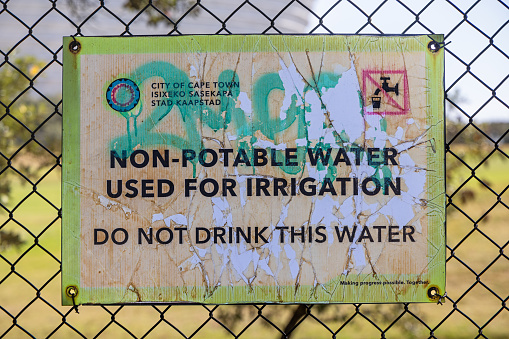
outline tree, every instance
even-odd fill
[[[14,184],[22,184],[27,182],[16,171],[20,172],[29,179],[35,178],[36,172],[47,164],[48,160],[44,153],[40,152],[40,147],[32,140],[32,135],[36,135],[35,129],[44,121],[48,114],[46,107],[42,99],[34,98],[27,92],[31,81],[40,71],[43,64],[32,56],[23,56],[10,61],[11,64],[3,64],[0,69],[0,209],[0,213],[5,213],[9,210],[5,207],[11,197],[11,189]],[[23,242],[22,238],[15,232],[1,229],[5,225],[0,225],[0,249],[4,250],[12,246],[20,246]],[[60,128],[55,125],[51,132],[45,134],[37,133],[38,140],[52,149],[60,150]],[[20,159],[27,156],[31,159]]]
[[[191,9],[196,1],[188,0],[154,0],[150,1],[146,0],[128,0],[124,5],[125,8],[135,11],[140,11],[147,7],[148,19],[146,24],[154,26],[162,23],[169,25],[171,23],[163,16],[166,16],[171,19],[174,17],[174,12],[180,13],[184,13]],[[193,8],[190,13],[192,15],[196,15],[198,12],[198,8]]]
[[[199,7],[194,5],[198,2],[194,0],[127,0],[122,6],[125,8],[134,12],[140,12],[142,11],[148,15],[147,24],[150,26],[156,26],[160,23],[168,25],[172,25],[172,22],[167,19],[173,20],[180,14],[185,14],[194,16],[199,13]],[[96,6],[97,1],[87,0],[67,0],[68,4],[75,15],[85,12],[87,7],[92,6]]]

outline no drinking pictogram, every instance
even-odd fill
[[[408,79],[406,70],[363,70],[363,95],[364,105],[363,109],[365,114],[372,115],[403,115],[408,113],[410,109],[409,100]]]

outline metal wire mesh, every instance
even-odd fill
[[[494,112],[507,121],[509,114],[509,6],[501,0],[407,2],[403,1],[331,1],[325,5],[301,0],[281,1],[267,6],[267,1],[231,1],[219,11],[208,1],[182,1],[178,11],[170,12],[164,8],[165,1],[139,1],[141,5],[128,11],[111,1],[18,1],[0,0],[0,22],[4,36],[0,48],[0,221],[0,244],[10,243],[18,246],[0,248],[0,337],[185,337],[353,337],[504,338],[508,337],[509,258],[505,249],[509,243],[507,183],[509,124],[482,122]],[[445,33],[446,45],[447,142],[446,146],[448,175],[447,196],[448,225],[447,258],[447,299],[443,306],[413,304],[379,305],[288,306],[280,305],[206,306],[82,306],[78,315],[71,308],[60,306],[60,191],[54,188],[60,179],[61,157],[59,135],[61,127],[62,105],[60,91],[51,91],[61,76],[62,54],[61,36],[157,34],[181,34],[194,33],[186,21],[198,12],[206,14],[216,31],[200,33],[228,34],[239,33],[231,24],[242,14],[255,17],[260,28],[242,33],[289,33],[284,23],[289,12],[296,9],[307,16],[308,29],[297,33],[378,33]],[[47,33],[51,25],[58,25],[59,39]],[[147,18],[160,24],[147,27]],[[27,59],[26,54],[35,55],[37,59]]]

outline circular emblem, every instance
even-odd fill
[[[112,82],[109,86],[106,93],[106,98],[108,103],[110,107],[117,111],[122,112],[126,112],[132,110],[138,103],[140,99],[140,91],[136,83],[129,79],[123,78],[122,79],[118,79]]]

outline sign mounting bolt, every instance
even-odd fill
[[[430,41],[428,44],[428,49],[433,53],[435,53],[439,51],[441,47],[439,42],[434,41]]]
[[[81,45],[79,41],[76,40],[74,36],[72,36],[73,39],[74,40],[69,43],[69,48],[70,52],[74,54],[78,54],[79,53],[81,49]]]
[[[65,291],[67,296],[71,298],[72,298],[73,306],[74,310],[75,308],[76,313],[80,313],[78,311],[78,307],[76,304],[75,299],[78,294],[78,288],[75,286],[68,286]]]

